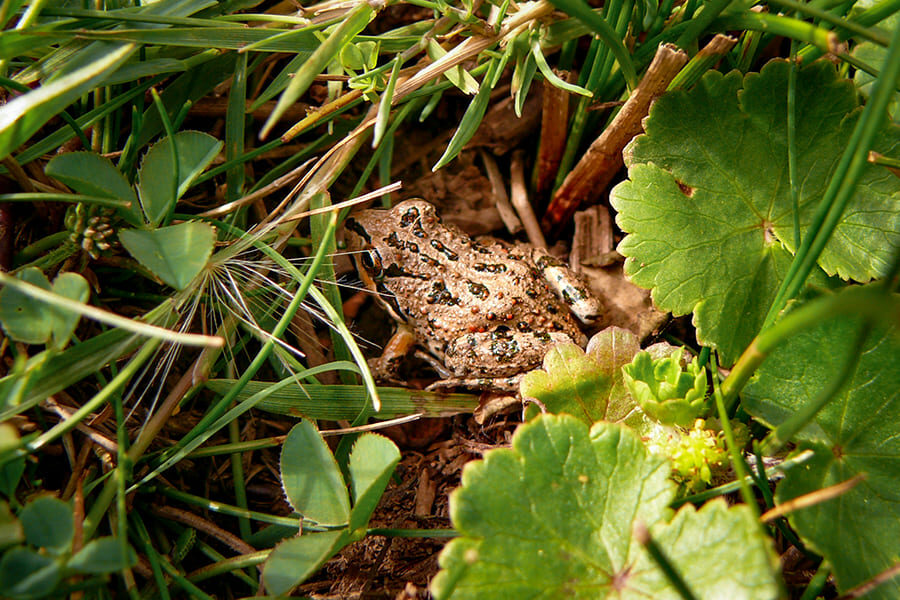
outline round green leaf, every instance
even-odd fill
[[[189,222],[153,230],[123,230],[119,232],[119,238],[122,244],[136,260],[170,286],[178,290],[184,290],[207,264],[213,250],[216,234],[215,229],[206,223],[196,222]]]
[[[862,348],[854,347],[861,322],[857,319],[832,319],[807,332],[793,337],[767,359],[752,382],[745,388],[743,405],[747,413],[775,427],[816,398],[823,388],[840,372],[851,353],[859,354],[859,362],[839,394],[817,414],[815,420],[798,434],[799,450],[812,449],[815,456],[801,467],[789,470],[777,489],[776,497],[779,503],[865,474],[865,479],[841,496],[791,513],[790,521],[804,540],[824,556],[832,566],[840,590],[845,591],[896,564],[900,524],[900,440],[896,432],[900,416],[900,339],[896,330],[874,329]],[[900,598],[900,581],[895,577],[869,593],[866,598]]]
[[[61,349],[66,346],[80,318],[79,313],[58,308],[33,299],[26,293],[7,287],[0,291],[0,320],[8,334],[16,340],[34,344],[52,341],[55,348]],[[88,282],[79,274],[68,272],[59,274],[51,286],[45,275],[36,267],[29,267],[16,276],[22,280],[69,299],[81,303],[86,302],[90,294]]]
[[[21,523],[15,517],[10,510],[8,503],[4,501],[0,501],[0,550],[3,550],[15,544],[19,544],[24,541],[24,532]]]
[[[91,574],[102,574],[115,572],[133,566],[137,561],[137,556],[132,548],[128,545],[123,546],[120,540],[112,537],[102,537],[91,541],[68,561],[67,567],[80,573]]]
[[[324,562],[339,550],[346,542],[346,530],[333,530],[335,531],[316,532],[294,537],[282,542],[275,547],[266,562],[263,571],[263,580],[268,591],[273,594],[280,596],[285,594],[320,568]]]
[[[625,151],[630,178],[611,191],[611,202],[618,212],[617,222],[628,234],[617,249],[627,257],[625,271],[636,284],[651,289],[655,304],[678,315],[693,312],[700,342],[719,348],[723,364],[731,364],[758,331],[794,252],[793,220],[787,171],[786,114],[788,62],[772,61],[757,75],[707,73],[693,89],[666,94],[655,104],[645,122],[645,135],[637,137]],[[859,117],[857,95],[852,82],[838,79],[833,65],[822,61],[804,67],[798,72],[796,104],[800,221],[804,234]],[[826,272],[862,282],[885,272],[894,248],[900,245],[900,181],[886,170],[871,164],[864,173],[857,191],[818,263]],[[874,149],[890,155],[900,139],[897,126],[887,125]]]
[[[41,547],[57,553],[67,552],[71,545],[74,533],[74,522],[72,510],[68,504],[52,496],[42,496],[32,501],[24,507],[19,515],[25,534],[28,543],[37,547]]]
[[[87,302],[90,296],[89,284],[84,277],[76,273],[64,272],[57,276],[53,283],[51,291],[56,294],[83,304]],[[68,343],[80,319],[80,314],[76,312],[63,310],[57,307],[48,307],[54,313],[51,325],[51,337],[54,348],[63,349]]]
[[[6,333],[15,340],[30,344],[37,344],[46,343],[50,338],[53,328],[53,320],[51,308],[45,304],[36,302],[24,293],[5,286],[0,292],[0,320]],[[51,290],[51,285],[46,276],[39,269],[30,267],[16,274],[17,278],[46,290]]]
[[[130,183],[109,159],[92,152],[70,152],[53,157],[45,167],[46,174],[64,183],[80,194],[111,198],[131,202],[131,208],[119,210],[119,214],[130,224],[136,226],[143,225],[138,199]]]
[[[22,547],[15,547],[6,552],[0,560],[0,588],[4,597],[17,599],[36,598],[43,598],[50,594],[62,578],[62,570],[59,562],[50,557],[38,553],[28,548]]]
[[[489,598],[493,599],[552,598],[599,599],[608,598],[680,598],[631,533],[636,521],[643,523],[698,598],[777,598],[776,556],[750,513],[742,507],[730,508],[718,500],[698,512],[684,507],[673,517],[668,505],[675,493],[667,460],[649,454],[635,434],[624,426],[598,422],[589,432],[586,425],[571,416],[544,415],[518,428],[510,449],[490,450],[483,460],[466,464],[460,488],[451,495],[451,518],[462,536],[447,544],[440,557],[442,570],[432,582],[432,591],[438,599]]]
[[[301,420],[288,434],[283,446],[281,456],[281,470],[282,484],[291,506],[304,517],[323,525],[345,525],[348,521],[350,508],[347,488],[340,470],[331,452],[316,428],[309,420]]]

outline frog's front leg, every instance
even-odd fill
[[[385,345],[381,355],[368,361],[370,370],[376,379],[398,383],[402,383],[397,378],[400,363],[412,352],[416,344],[416,337],[412,327],[404,323],[398,323],[397,329]]]
[[[591,292],[581,277],[568,266],[551,255],[544,249],[535,247],[532,251],[532,261],[560,300],[568,306],[573,315],[586,325],[594,324],[601,315],[604,309],[602,301]]]

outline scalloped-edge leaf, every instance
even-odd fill
[[[559,344],[545,354],[541,369],[536,369],[526,374],[520,385],[520,392],[523,398],[534,398],[540,401],[545,411],[556,414],[567,413],[577,417],[589,425],[600,420],[624,423],[638,431],[643,432],[654,425],[639,408],[624,383],[621,367],[629,363],[640,350],[639,340],[632,332],[618,327],[609,327],[591,337],[585,351],[574,344]],[[526,412],[527,419],[536,416],[540,411],[536,405],[530,405]]]
[[[213,251],[216,235],[216,229],[207,223],[197,222],[189,222],[152,230],[123,230],[119,232],[120,242],[136,260],[166,283],[177,290],[184,290],[207,264]]]
[[[211,135],[196,131],[180,131],[174,137],[178,156],[177,183],[173,179],[175,173],[171,143],[171,139],[167,137],[153,145],[144,156],[138,175],[138,189],[141,205],[147,220],[152,225],[157,226],[165,220],[174,208],[176,202],[183,195],[196,179],[217,156],[223,144]]]
[[[355,442],[350,454],[348,464],[354,505],[350,515],[349,528],[352,532],[366,526],[400,459],[400,452],[391,440],[377,434],[365,433]]]
[[[619,424],[597,423],[590,429],[572,416],[544,415],[519,427],[512,438],[512,448],[487,451],[483,460],[472,461],[464,468],[461,487],[451,493],[450,515],[461,536],[448,543],[440,555],[441,570],[430,587],[437,600],[548,598],[601,599],[682,598],[632,534],[636,521],[644,525],[697,598],[770,599],[780,595],[776,558],[770,540],[745,506],[729,508],[722,500],[714,500],[697,512],[692,506],[682,507],[675,515],[668,507],[676,492],[668,478],[669,462],[649,453],[634,432]]]
[[[281,451],[281,474],[283,488],[292,507],[305,518],[322,525],[344,525],[348,522],[350,511],[348,491],[339,467],[327,445],[314,425],[309,420],[301,420],[288,434]]]
[[[667,93],[655,103],[644,123],[646,134],[636,137],[625,150],[629,179],[612,189],[609,201],[618,212],[617,223],[627,234],[617,249],[626,257],[625,272],[636,285],[650,289],[656,305],[677,315],[693,312],[700,342],[719,349],[722,363],[730,366],[758,332],[795,251],[792,210],[787,170],[786,105],[789,64],[785,61],[771,61],[757,75],[707,73],[694,88]],[[836,165],[859,118],[858,95],[851,81],[839,79],[833,65],[819,60],[798,71],[796,100],[800,223],[804,237]],[[900,242],[900,180],[877,165],[868,165],[855,194],[818,262],[825,272],[861,282],[883,274]],[[889,124],[883,128],[872,149],[894,155],[900,141],[900,128]],[[820,286],[825,280],[822,271],[815,270],[809,282]]]
[[[811,448],[815,455],[800,468],[789,469],[775,491],[779,503],[865,474],[865,479],[838,497],[790,513],[789,520],[801,537],[832,565],[839,590],[844,592],[897,564],[900,533],[900,437],[896,434],[900,416],[900,337],[897,330],[874,326],[862,348],[855,345],[862,324],[859,318],[834,318],[791,338],[772,353],[743,392],[743,407],[749,414],[771,426],[777,426],[815,399],[843,369],[852,354],[859,360],[841,390],[796,437],[797,453]],[[866,598],[887,600],[900,597],[900,579],[893,578],[867,594]]]

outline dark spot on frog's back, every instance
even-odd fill
[[[395,263],[393,263],[384,269],[383,276],[389,278],[409,277],[419,279],[427,279],[426,276],[413,273],[402,268]]]
[[[472,266],[475,271],[492,273],[496,274],[505,272],[507,268],[504,264],[498,263],[490,264],[492,263],[476,263]]]
[[[430,245],[436,250],[440,252],[446,256],[448,260],[455,261],[459,260],[459,255],[455,252],[446,246],[438,240],[431,239]]]
[[[447,288],[443,281],[433,281],[430,292],[426,295],[426,299],[429,304],[438,304],[450,306],[458,304],[458,299],[453,297],[451,293]]]
[[[484,285],[467,279],[468,288],[470,293],[474,296],[484,301],[490,294],[489,289]]]
[[[415,222],[418,218],[420,214],[417,207],[414,206],[409,208],[405,211],[401,217],[400,222],[401,227],[407,227]]]
[[[520,351],[517,341],[511,336],[509,331],[504,327],[500,327],[491,334],[491,343],[490,347],[492,356],[494,356],[499,363],[506,363],[514,361]]]

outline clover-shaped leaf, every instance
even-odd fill
[[[591,429],[570,415],[544,415],[519,427],[509,449],[494,450],[465,466],[461,487],[451,494],[451,518],[462,536],[450,542],[440,554],[441,571],[431,583],[436,599],[490,598],[495,599],[544,598],[652,598],[673,599],[681,597],[631,533],[637,522],[643,523],[697,597],[768,598],[777,597],[776,560],[768,540],[745,507],[729,508],[719,499],[698,510],[686,506],[673,515],[667,507],[675,494],[667,460],[649,454],[636,435],[624,426],[600,422]],[[734,559],[736,548],[740,548],[739,561]]]
[[[281,460],[281,479],[291,506],[305,517],[318,523],[342,526],[328,530],[307,533],[284,540],[275,547],[266,562],[263,572],[263,580],[268,591],[276,595],[283,595],[315,572],[331,557],[347,545],[364,537],[369,520],[400,458],[399,450],[391,441],[380,435],[369,433],[361,435],[354,445],[349,458],[348,470],[353,488],[353,509],[350,508],[350,496],[340,469],[323,438],[311,422],[304,419],[290,431],[283,446]]]
[[[134,258],[168,285],[178,290],[183,290],[206,265],[213,251],[216,234],[215,228],[204,222],[188,222],[152,230],[128,229],[119,232],[119,239],[122,244]]]
[[[145,218],[155,227],[166,220],[174,208],[176,202],[187,190],[221,150],[223,144],[211,135],[196,131],[180,131],[174,137],[177,154],[177,171],[175,167],[171,137],[167,137],[153,145],[144,157],[139,170],[137,188]]]
[[[51,343],[54,348],[62,349],[66,346],[80,319],[80,313],[73,311],[69,311],[35,300],[26,293],[6,286],[0,293],[0,321],[10,337],[16,340],[32,344]],[[37,268],[31,266],[16,275],[21,280],[78,303],[86,303],[90,294],[88,282],[78,273],[67,272],[59,274],[51,285],[46,276]]]
[[[323,525],[342,525],[348,522],[350,511],[350,502],[344,478],[330,450],[313,423],[304,419],[292,428],[284,442],[281,455],[281,476],[284,489],[291,506],[306,518]]]
[[[118,214],[133,225],[138,226],[144,224],[137,196],[127,179],[109,159],[92,152],[71,152],[55,156],[46,164],[45,173],[64,183],[80,194],[117,199],[130,202],[130,207],[118,209]]]
[[[630,177],[610,193],[619,226],[628,234],[617,249],[627,257],[625,271],[636,284],[651,289],[655,304],[678,315],[693,312],[700,342],[719,348],[723,364],[731,364],[758,331],[794,252],[793,220],[789,186],[786,132],[788,62],[775,60],[753,75],[708,73],[692,90],[668,93],[655,104],[645,122],[646,134],[636,138],[625,151]],[[859,117],[857,94],[851,81],[838,80],[834,66],[821,60],[799,70],[795,105],[800,219],[803,236]],[[900,181],[886,170],[870,164],[818,264],[826,273],[863,282],[885,272],[894,248],[900,245]],[[899,128],[887,124],[872,148],[886,154],[897,146]],[[813,278],[824,279],[819,271]]]
[[[789,470],[777,489],[776,499],[780,502],[865,474],[864,480],[841,496],[791,513],[790,521],[803,538],[832,564],[839,589],[846,591],[897,563],[897,541],[900,537],[900,439],[897,434],[897,424],[900,420],[900,342],[897,330],[873,329],[862,348],[855,347],[861,323],[858,319],[843,318],[826,321],[814,329],[792,338],[768,358],[743,394],[743,406],[748,413],[772,426],[777,426],[815,398],[842,370],[852,352],[859,355],[858,363],[839,394],[817,414],[815,420],[797,435],[798,450],[812,449],[815,454],[803,467]],[[900,598],[900,580],[894,578],[872,591],[866,598]]]
[[[633,333],[619,327],[610,327],[592,337],[585,351],[574,344],[559,344],[544,355],[542,369],[536,369],[526,374],[520,385],[520,392],[523,398],[533,398],[539,401],[549,413],[569,413],[589,425],[599,420],[622,422],[641,431],[645,424],[646,418],[636,406],[624,384],[620,368],[631,361],[640,350],[639,341]],[[538,415],[539,409],[533,406],[528,409],[527,417]]]

